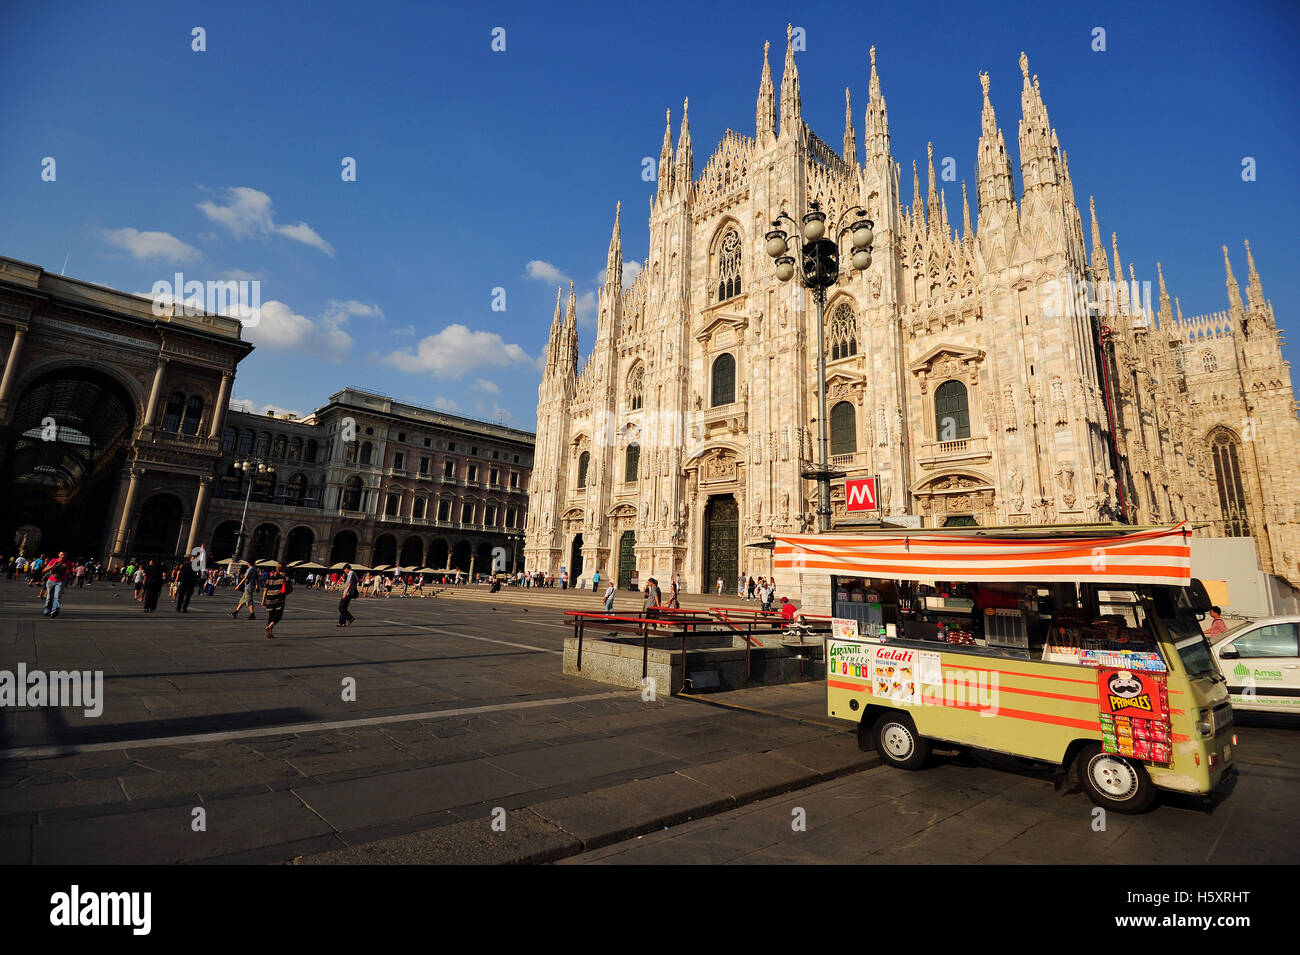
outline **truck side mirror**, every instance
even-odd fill
[[[1195,613],[1204,614],[1209,612],[1213,604],[1204,585],[1201,580],[1194,578],[1190,582],[1188,593],[1189,600]]]

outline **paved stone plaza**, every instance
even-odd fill
[[[960,766],[941,759],[921,774],[887,770],[857,749],[852,729],[825,721],[821,684],[755,689],[712,697],[720,706],[679,698],[643,702],[640,694],[560,675],[561,602],[596,603],[588,593],[463,591],[438,597],[355,601],[356,628],[336,630],[333,595],[296,590],[276,641],[263,638],[263,620],[230,619],[231,593],[195,599],[190,614],[142,614],[126,587],[100,584],[68,593],[59,618],[43,619],[34,592],[18,582],[0,582],[0,668],[101,669],[105,674],[104,713],[94,720],[71,708],[0,709],[0,863],[365,862],[614,861],[618,862],[931,861],[1105,862],[1119,840],[1160,850],[1147,861],[1278,862],[1294,857],[1300,734],[1283,726],[1242,726],[1241,778],[1232,796],[1209,813],[1192,804],[1167,804],[1140,818],[1112,817],[1105,835],[1090,832],[1091,804],[1080,794],[1056,795],[1047,773],[986,758]],[[791,831],[793,806],[808,809],[808,831]],[[356,702],[342,700],[346,678],[356,680]],[[195,809],[204,809],[205,831],[194,831]]]

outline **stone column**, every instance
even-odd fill
[[[167,357],[159,356],[142,427],[149,427],[154,426],[162,383],[168,361]]]
[[[281,537],[279,541],[276,557],[277,562],[285,562],[287,553],[289,533],[285,533]]]
[[[130,524],[138,489],[140,477],[144,474],[144,469],[132,467],[130,471],[130,479],[125,502],[119,522],[112,555],[124,558],[128,556],[125,552],[130,528]]]
[[[211,427],[209,433],[209,438],[216,438],[220,437],[225,421],[234,373],[229,370],[223,373],[216,406],[213,410]]]
[[[4,369],[3,376],[0,380],[0,410],[6,405],[13,380],[16,374],[17,367],[27,329],[22,327],[16,327]]]
[[[199,478],[199,485],[186,547],[186,556],[191,555],[198,542],[205,516],[207,503],[212,482],[212,478],[207,476]]]

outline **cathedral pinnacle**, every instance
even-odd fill
[[[621,288],[622,280],[622,260],[620,219],[621,215],[621,201],[616,203],[616,215],[607,258],[606,284],[612,284],[616,289]]]
[[[693,184],[693,154],[689,129],[689,97],[684,100],[682,119],[677,147],[676,164],[674,176],[674,185],[684,198],[688,198]]]
[[[1245,312],[1238,285],[1233,272],[1226,244],[1222,249],[1225,264],[1226,280],[1230,308],[1238,313]]]
[[[850,88],[846,86],[845,91],[846,110],[845,115],[845,129],[843,147],[843,158],[856,168],[857,162],[857,154],[856,139],[852,121]]]
[[[866,110],[864,134],[866,138],[865,145],[866,160],[888,157],[890,152],[890,141],[886,103],[881,91],[880,80],[877,72],[875,46],[870,47],[870,60],[869,99]]]
[[[769,61],[770,42],[765,42],[763,64],[756,113],[756,138],[760,146],[770,143],[775,137],[776,124],[775,105],[775,94]]]
[[[794,56],[793,25],[787,24],[787,45],[781,89],[780,106],[780,134],[783,138],[789,134],[799,137],[802,124],[801,102],[799,78]]]
[[[666,124],[658,171],[658,199],[660,204],[671,195],[673,187],[673,157],[671,127],[671,109],[666,109]]]
[[[962,196],[963,220],[962,224],[963,230],[963,238],[968,238],[972,233],[972,229],[966,183],[964,179],[962,181]]]
[[[562,332],[562,287],[557,285],[557,296],[553,319],[548,339],[547,352],[547,366],[553,366],[558,359]]]
[[[981,121],[981,134],[978,146],[978,210],[981,221],[987,216],[996,212],[1001,214],[1002,221],[1009,222],[1015,211],[1015,190],[1009,158],[1001,131],[997,126],[995,114],[989,96],[989,74],[982,71],[979,75],[983,93],[983,105]]]
[[[1162,328],[1164,327],[1172,320],[1172,311],[1170,305],[1170,297],[1167,291],[1166,285],[1161,263],[1157,261],[1157,269],[1159,289],[1159,317]]]
[[[1091,218],[1091,234],[1092,244],[1091,263],[1094,280],[1099,282],[1109,283],[1111,276],[1107,254],[1102,243],[1095,207],[1095,198],[1090,196],[1089,203]]]
[[[913,160],[913,178],[914,182],[913,197],[913,219],[918,228],[924,229],[926,221],[924,203],[920,192],[919,177],[917,161]]]
[[[932,142],[927,144],[928,178],[927,206],[931,220],[937,214],[938,198],[933,158],[934,152]]]
[[[1249,241],[1245,240],[1245,244],[1248,266],[1248,281],[1247,298],[1251,309],[1262,309],[1265,305],[1265,299],[1260,278],[1258,274]]]

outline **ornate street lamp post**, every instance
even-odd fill
[[[242,561],[245,541],[245,525],[247,512],[252,489],[259,475],[274,475],[275,469],[262,458],[255,457],[248,459],[236,461],[233,467],[243,472],[248,478],[248,485],[237,538],[237,544],[235,558],[237,562]]]
[[[841,220],[846,225],[832,224],[829,230],[836,238],[827,238],[826,216],[817,201],[813,201],[800,226],[784,211],[772,222],[773,229],[766,234],[766,251],[774,260],[776,276],[783,283],[795,276],[796,257],[788,253],[790,236],[781,226],[781,219],[788,221],[799,245],[800,281],[811,292],[817,307],[817,365],[819,445],[817,467],[801,473],[804,479],[818,481],[818,532],[829,531],[832,510],[830,500],[830,480],[845,476],[845,472],[830,470],[827,455],[827,428],[824,332],[824,314],[827,289],[834,286],[839,278],[840,244],[846,234],[851,233],[852,252],[851,263],[854,270],[863,271],[870,267],[874,225],[863,208],[856,206],[849,209]]]

